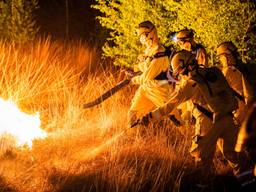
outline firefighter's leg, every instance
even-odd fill
[[[155,106],[145,95],[143,90],[142,89],[138,89],[132,101],[132,104],[128,113],[128,124],[129,126],[135,124],[138,119],[139,119],[151,111],[155,108]]]
[[[213,124],[212,127],[205,135],[201,136],[197,137],[199,136],[194,137],[194,142],[193,140],[192,146],[190,151],[192,156],[196,158],[195,159],[200,161],[205,167],[213,167],[213,159],[216,147],[216,144],[219,137],[220,133],[217,127]]]
[[[213,125],[212,120],[210,119],[200,112],[197,112],[193,111],[193,114],[196,118],[195,130],[194,135],[192,141],[192,145],[190,150],[191,152],[194,151],[194,152],[198,150],[199,152],[198,144],[200,139],[201,140],[211,129],[212,131]],[[196,160],[197,158],[201,159],[201,156],[202,155],[198,154],[194,156]],[[215,150],[215,148],[211,148],[211,150]],[[194,154],[196,154],[195,152]]]
[[[233,168],[235,174],[237,174],[240,170],[239,159],[238,154],[239,153],[235,152],[235,146],[237,138],[238,131],[235,127],[235,125],[233,119],[231,115],[229,115],[224,117],[216,123],[217,125],[222,131],[221,137],[223,138],[223,153],[225,157],[228,161],[229,165]]]
[[[204,137],[200,138],[200,137],[198,138],[194,137],[192,143],[192,145],[190,151],[191,155],[194,157],[195,161],[196,167],[202,169],[207,169],[208,171],[212,171],[214,167],[213,164],[213,159],[215,151],[215,146],[214,144],[209,147],[206,151],[204,146],[201,146],[204,144],[201,144],[204,139]]]
[[[198,135],[203,136],[207,134],[213,127],[213,124],[212,119],[211,119],[205,115],[201,112],[196,109],[195,110],[194,108],[192,113],[196,120],[196,122],[195,127],[196,127],[195,131],[195,135]]]

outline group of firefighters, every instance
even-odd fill
[[[139,62],[134,68],[134,71],[142,71],[141,75],[133,77],[129,76],[133,84],[139,85],[131,104],[128,116],[129,126],[132,127],[139,122],[146,125],[150,122],[159,121],[166,116],[174,115],[182,111],[181,117],[195,118],[195,130],[190,151],[190,153],[195,159],[197,165],[204,166],[208,168],[212,166],[216,146],[218,147],[232,168],[235,175],[241,174],[245,170],[244,161],[251,161],[246,158],[244,160],[245,143],[250,136],[256,133],[256,122],[252,119],[256,118],[256,105],[252,103],[255,102],[256,88],[250,75],[252,71],[245,67],[240,58],[236,46],[231,42],[224,42],[217,46],[217,55],[219,59],[221,68],[215,67],[209,67],[207,55],[205,48],[194,41],[194,35],[193,31],[186,29],[180,31],[176,33],[177,42],[181,49],[173,54],[170,59],[166,53],[166,48],[160,44],[155,25],[149,21],[144,21],[138,25],[137,32],[140,42],[145,48],[144,53],[138,56]],[[168,71],[171,71],[171,81],[170,79]]]

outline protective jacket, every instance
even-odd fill
[[[207,130],[202,129],[202,125],[208,125],[203,127],[208,127],[210,130],[211,124],[211,123],[205,116],[202,112],[195,109],[193,103],[189,101],[185,103],[180,105],[179,108],[180,108],[182,112],[182,116],[186,119],[183,120],[187,121],[191,121],[193,115],[194,118],[196,118],[196,134],[205,134],[203,133]],[[194,55],[195,55],[195,60],[196,58],[198,64],[203,66],[208,67],[208,57],[205,48],[200,44],[195,44],[195,45],[190,52]]]
[[[198,44],[197,43],[195,47],[192,47],[192,49],[191,53],[194,54],[199,65],[203,65],[207,67],[208,65],[208,59],[207,54],[205,49],[202,45]]]
[[[186,101],[191,100],[193,104],[198,106],[211,113],[213,118],[212,122],[212,126],[204,136],[200,140],[195,142],[197,144],[191,147],[191,152],[192,156],[207,163],[212,161],[218,139],[222,137],[224,142],[223,146],[223,150],[224,155],[228,160],[231,166],[234,168],[238,166],[238,160],[234,148],[236,141],[237,131],[235,128],[232,116],[232,112],[237,108],[237,101],[232,93],[231,89],[221,71],[217,68],[209,68],[201,67],[191,72],[183,85],[179,87],[171,97],[171,99],[163,106],[152,112],[151,115],[153,119],[158,119],[162,116],[168,114],[180,104]]]
[[[238,109],[235,114],[235,117],[239,122],[241,124],[245,117],[245,116],[247,109],[246,105],[252,101],[253,97],[253,93],[251,85],[249,83],[242,73],[235,67],[233,66],[227,66],[222,69],[223,73],[226,78],[236,97],[238,101],[238,105],[239,105]]]
[[[171,97],[167,104],[157,110],[162,115],[168,114],[170,112],[180,104],[190,99],[191,99],[193,103],[198,105],[210,112],[213,113],[214,120],[222,117],[233,112],[237,107],[237,102],[228,83],[222,73],[217,67],[212,68],[208,68],[200,67],[196,70],[190,72],[189,77],[184,85],[179,87]]]
[[[170,87],[167,80],[159,80],[156,78],[159,74],[168,70],[169,66],[169,57],[165,56],[154,58],[154,55],[160,52],[164,52],[165,48],[158,44],[151,49],[146,49],[143,55],[145,59],[136,66],[135,65],[135,70],[139,70],[143,73],[139,76],[132,78],[132,83],[139,85],[139,87],[134,96],[130,110],[130,119],[139,119],[144,115],[148,113],[157,107],[163,106],[168,99],[170,94],[171,85]]]

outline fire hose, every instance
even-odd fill
[[[101,103],[106,100],[106,99],[110,97],[123,88],[129,84],[132,78],[141,74],[141,72],[134,72],[132,75],[132,77],[128,79],[126,79],[120,82],[116,85],[97,98],[94,100],[90,102],[84,104],[83,107],[85,109],[93,107]]]
[[[94,100],[90,102],[84,104],[83,107],[85,109],[91,108],[97,105],[98,105],[113,95],[120,90],[126,86],[130,83],[132,78],[134,77],[142,74],[142,72],[134,72],[133,70],[129,69],[126,68],[125,71],[129,73],[127,74],[130,74],[130,78],[119,82],[119,83],[110,89]],[[176,126],[180,126],[180,121],[176,119],[177,118],[173,115],[170,115],[169,118]],[[131,127],[131,128],[136,126],[143,123],[141,119],[138,119]]]

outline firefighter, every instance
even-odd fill
[[[251,86],[247,79],[246,75],[243,71],[243,65],[239,60],[239,54],[237,51],[237,47],[231,42],[225,42],[218,45],[217,50],[217,55],[219,58],[220,62],[222,66],[222,71],[234,93],[238,101],[239,106],[237,111],[235,114],[235,120],[236,118],[238,124],[241,125],[242,121],[244,120],[247,109],[246,105],[252,101],[253,97],[253,91]]]
[[[176,34],[176,40],[181,49],[184,49],[194,54],[198,64],[201,65],[208,66],[208,59],[207,54],[205,49],[202,45],[195,42],[194,38],[194,34],[192,30],[187,29],[183,29]]]
[[[171,62],[174,74],[178,75],[181,79],[185,79],[185,83],[176,90],[172,95],[169,101],[163,106],[146,115],[141,119],[142,123],[146,123],[151,120],[160,120],[164,115],[168,114],[180,104],[189,100],[193,103],[194,107],[200,111],[212,121],[213,126],[203,135],[195,135],[194,144],[190,151],[191,155],[195,158],[196,162],[206,167],[212,165],[212,161],[214,154],[218,138],[222,138],[224,142],[222,152],[229,163],[236,173],[239,171],[239,162],[237,154],[234,150],[237,136],[237,132],[234,125],[232,112],[237,109],[237,101],[232,93],[231,89],[221,71],[217,67],[210,68],[206,68],[203,66],[198,65],[194,55],[185,50],[183,50],[175,54]]]
[[[237,176],[238,179],[242,185],[248,189],[254,188],[252,189],[255,189],[251,191],[255,191],[256,185],[255,179],[256,175],[256,117],[256,100],[254,103],[250,105],[249,109],[244,121],[243,122],[241,128],[240,128],[237,140],[235,150],[238,152],[246,151],[249,156],[250,162],[252,165],[248,170],[244,172]]]
[[[250,107],[250,109],[249,109],[246,117],[239,131],[239,132],[235,149],[237,152],[241,152],[244,149],[248,152],[253,163],[256,164],[256,117],[256,102],[254,102]],[[256,165],[255,168],[254,174],[256,177]]]
[[[175,38],[178,44],[181,48],[182,49],[186,50],[194,54],[198,64],[201,65],[208,66],[208,59],[207,54],[205,49],[202,45],[195,42],[194,38],[194,34],[192,30],[186,29],[182,29],[184,30],[180,30],[176,35]],[[182,116],[186,116],[184,118],[185,121],[191,122],[191,119],[193,119],[197,116],[197,126],[203,127],[201,126],[207,122],[207,127],[209,127],[210,129],[211,123],[207,121],[209,120],[199,116],[202,116],[202,114],[197,112],[198,111],[193,111],[193,104],[190,103],[192,102],[187,102],[180,105],[179,108],[181,108],[182,114]],[[202,124],[202,125],[198,125],[201,124]],[[200,129],[195,129],[198,130]]]
[[[134,67],[135,71],[140,70],[142,74],[131,79],[133,84],[139,85],[132,102],[129,112],[128,119],[130,127],[136,124],[137,119],[141,118],[146,114],[153,110],[157,107],[163,106],[168,99],[169,93],[171,86],[168,85],[168,81],[166,79],[166,73],[169,67],[169,59],[167,55],[165,55],[165,48],[160,44],[157,33],[157,30],[153,23],[149,21],[145,21],[140,23],[137,29],[138,36],[141,43],[145,48],[144,52],[139,57],[140,62]]]

